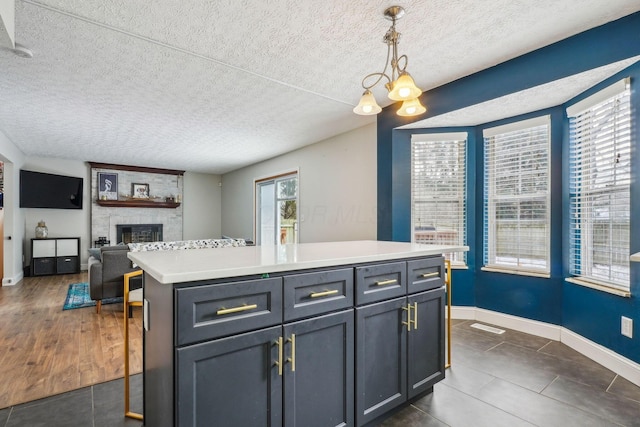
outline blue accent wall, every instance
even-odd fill
[[[383,240],[409,241],[411,220],[410,191],[410,134],[415,133],[469,131],[468,151],[467,216],[468,270],[453,270],[453,304],[459,306],[473,306],[563,326],[640,364],[640,263],[632,263],[630,299],[569,283],[563,279],[568,276],[568,123],[564,105],[471,128],[425,129],[400,130],[396,128],[406,123],[442,114],[635,56],[640,55],[640,11],[628,16],[569,38],[485,70],[423,93],[421,100],[428,109],[426,113],[416,118],[401,118],[394,113],[398,106],[386,107],[378,117],[378,239]],[[482,271],[483,253],[483,150],[482,129],[543,114],[551,115],[551,278],[540,278]],[[567,103],[571,104],[628,74],[632,77],[632,106],[634,145],[632,154],[633,172],[631,191],[631,252],[640,252],[640,231],[640,152],[637,148],[640,140],[640,62]],[[620,315],[634,319],[634,339],[620,335]]]

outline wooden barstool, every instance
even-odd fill
[[[125,391],[124,395],[125,403],[124,408],[125,416],[134,419],[143,420],[143,415],[130,411],[130,394],[129,339],[129,315],[130,307],[143,307],[143,299],[142,288],[137,289],[130,291],[130,279],[143,274],[141,269],[136,271],[124,274],[124,347],[124,381]]]

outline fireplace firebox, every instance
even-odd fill
[[[118,243],[122,242],[126,244],[131,243],[162,241],[163,239],[163,224],[118,224],[116,227],[116,234]]]

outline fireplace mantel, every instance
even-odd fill
[[[97,199],[96,202],[99,205],[105,207],[113,207],[136,208],[176,208],[180,206],[180,203],[176,202],[156,202],[148,200],[105,200]]]

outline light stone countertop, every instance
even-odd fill
[[[128,257],[159,282],[165,284],[270,273],[380,261],[422,256],[439,255],[443,253],[468,251],[468,246],[442,245],[431,245],[381,241],[349,241],[345,242],[334,242],[257,246],[138,252],[129,252]]]
[[[630,261],[635,262],[640,262],[640,252],[636,253],[635,253],[630,256]]]

